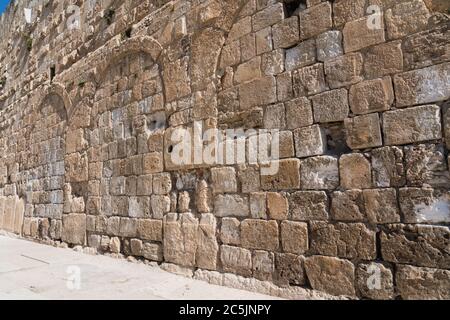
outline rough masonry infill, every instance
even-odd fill
[[[171,270],[181,267],[198,277],[222,284],[250,288],[267,283],[292,290],[312,289],[333,295],[372,299],[450,299],[450,178],[448,149],[450,145],[450,19],[446,0],[392,0],[280,1],[273,0],[181,1],[79,1],[79,16],[58,1],[16,1],[0,19],[0,228],[24,237],[63,246],[82,246],[99,253],[120,255],[159,263]],[[210,130],[226,135],[227,128],[254,133],[233,136],[231,140],[245,142],[230,158],[244,161],[198,162],[197,153],[183,153],[184,162],[173,161],[181,138]],[[252,146],[261,136],[280,141],[268,162],[252,158]],[[32,10],[26,17],[24,8]]]

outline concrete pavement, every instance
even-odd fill
[[[134,299],[200,299],[229,299],[238,300],[243,299],[254,300],[275,298],[260,294],[209,284],[205,282],[187,278],[166,272],[159,268],[98,255],[94,256],[76,252],[69,249],[56,248],[23,240],[0,236],[0,299],[48,299],[53,300],[76,299],[117,299],[121,300]]]

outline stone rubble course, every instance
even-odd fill
[[[29,2],[14,1],[0,19],[0,229],[26,238],[58,246],[80,247],[103,254],[113,254],[156,263],[169,270],[218,284],[273,293],[319,291],[329,299],[330,295],[367,299],[449,299],[450,285],[450,178],[448,148],[450,144],[450,17],[441,0],[227,0],[187,0],[79,2],[81,16],[80,29],[72,30],[67,24],[69,17],[56,0],[34,2],[32,21],[26,25],[22,15]],[[262,137],[279,141],[279,148],[254,144]],[[220,132],[232,142],[211,150]],[[213,135],[200,142],[199,135],[213,131]],[[192,152],[180,147],[181,140],[193,148]]]

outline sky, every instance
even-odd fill
[[[4,12],[7,6],[10,1],[11,0],[0,0],[0,14]]]

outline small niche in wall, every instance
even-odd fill
[[[50,77],[50,81],[52,81],[54,78],[56,74],[56,68],[55,66],[51,66],[50,69],[49,73]]]
[[[285,10],[286,16],[287,18],[296,15],[301,11],[305,10],[307,7],[307,3],[306,5],[307,0],[282,0]]]

